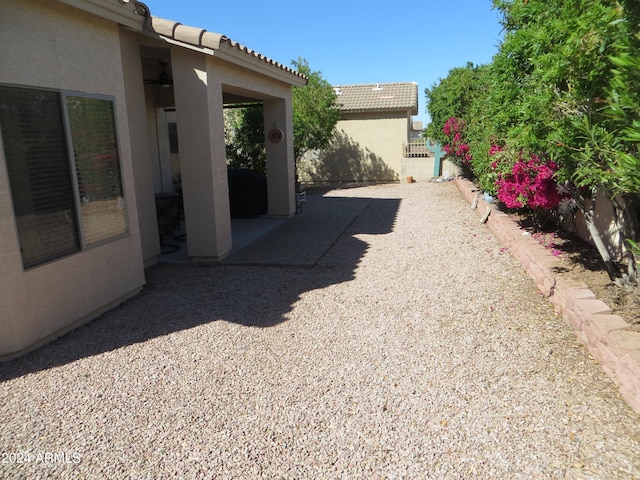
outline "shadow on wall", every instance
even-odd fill
[[[362,234],[384,234],[392,232],[400,204],[400,199],[366,199],[370,202],[314,267],[238,266],[219,265],[203,267],[181,264],[160,264],[146,270],[147,285],[140,294],[97,319],[38,349],[11,361],[0,363],[0,382],[69,363],[183,331],[220,322],[229,322],[248,327],[267,328],[289,320],[292,310],[304,293],[353,280],[358,266],[369,246],[355,235]],[[216,336],[215,329],[202,331],[202,335]],[[345,198],[344,201],[362,201],[362,198]],[[318,211],[323,211],[322,203],[318,203]],[[210,348],[216,348],[213,340]],[[319,195],[318,202],[325,199]],[[131,352],[122,355],[136,354]]]
[[[392,169],[379,157],[353,140],[342,130],[335,133],[333,142],[328,148],[319,153],[318,157],[314,159],[306,159],[300,162],[299,167],[301,181],[313,182],[381,182],[398,181],[398,174]]]

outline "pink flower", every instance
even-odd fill
[[[493,144],[490,149],[489,151],[489,155],[492,156],[502,151],[502,148],[500,146]]]
[[[534,154],[528,159],[519,158],[508,173],[499,173],[496,182],[498,197],[508,208],[520,208],[525,207],[550,209],[556,207],[562,200],[564,196],[560,193],[554,178],[554,175],[558,168],[557,164],[551,161],[546,161]],[[498,162],[493,162],[490,167],[495,171],[498,167]],[[499,151],[492,147],[491,151]]]
[[[444,145],[444,151],[458,161],[459,164],[466,165],[470,164],[472,157],[469,152],[470,148],[468,144],[464,140],[464,128],[467,126],[464,120],[453,117],[446,120],[443,130],[443,133],[450,138],[450,142]]]

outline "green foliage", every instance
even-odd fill
[[[611,90],[607,108],[604,113],[612,119],[612,131],[619,140],[619,147],[615,151],[613,157],[612,173],[616,180],[613,190],[615,194],[640,194],[640,79],[637,74],[640,69],[640,34],[633,37],[627,37],[619,40],[616,46],[619,53],[610,58],[615,67],[610,84]]]
[[[466,175],[478,178],[484,189],[490,191],[494,188],[492,182],[486,180],[485,174],[490,174],[489,162],[487,153],[491,146],[492,135],[486,135],[489,128],[495,121],[487,103],[487,99],[490,89],[489,65],[475,66],[469,61],[466,66],[452,69],[447,78],[441,80],[430,89],[426,89],[427,107],[431,120],[426,130],[427,137],[445,144],[450,140],[444,132],[445,124],[449,118],[458,118],[466,122],[465,141],[469,143],[472,169],[465,165],[464,171]]]
[[[264,133],[264,124],[263,111],[260,105],[225,110],[225,129],[227,164],[233,168],[249,168],[263,175],[266,175],[266,157]]]
[[[427,100],[427,106],[431,121],[426,130],[426,136],[432,140],[445,143],[449,140],[443,132],[446,121],[452,117],[467,119],[475,101],[483,92],[480,80],[485,70],[482,66],[475,66],[470,61],[465,67],[455,68],[450,71],[448,76],[432,86],[431,89],[425,89]]]
[[[631,215],[629,205],[636,205],[640,199],[640,38],[640,2],[634,0],[494,0],[493,5],[502,15],[504,39],[491,64],[482,68],[481,75],[473,75],[472,66],[452,70],[449,76],[426,92],[433,123],[427,133],[440,139],[440,130],[447,117],[463,118],[468,127],[465,133],[473,157],[472,170],[483,189],[495,192],[496,172],[508,173],[513,167],[513,160],[523,154],[536,156],[557,164],[556,180],[566,185],[581,208],[585,208],[585,200],[591,192],[602,191],[610,198],[623,217],[620,227],[626,237],[636,243],[640,238],[638,219]]]
[[[292,60],[292,66],[300,73],[307,77],[309,83],[304,87],[292,87],[294,135],[294,153],[297,161],[307,152],[313,150],[321,150],[327,147],[333,138],[334,128],[341,116],[337,96],[331,84],[323,78],[320,71],[312,71],[306,59],[298,58],[297,62]]]
[[[442,127],[448,117],[463,118],[469,127],[466,133],[473,159],[473,171],[484,188],[492,190],[491,164],[496,161],[487,154],[494,143],[516,157],[523,150],[554,160],[561,167],[557,177],[562,181],[575,181],[584,187],[630,190],[637,181],[636,156],[625,147],[634,139],[640,140],[640,121],[637,116],[623,129],[613,129],[612,108],[607,112],[604,107],[615,80],[619,112],[628,117],[638,102],[639,91],[636,59],[628,52],[632,49],[629,41],[621,42],[637,29],[638,3],[627,1],[624,8],[614,0],[494,0],[494,6],[503,16],[504,40],[491,65],[480,67],[468,66],[451,70],[448,77],[425,92],[432,121],[427,130],[428,136],[443,141]],[[615,65],[609,57],[622,50],[614,59]],[[630,12],[627,4],[634,7]]]
[[[300,58],[291,65],[308,78],[308,84],[304,87],[292,87],[293,128],[294,132],[294,154],[297,162],[309,150],[320,150],[326,148],[332,140],[335,126],[341,115],[335,92],[330,84],[323,79],[320,72],[312,71],[306,60]],[[244,108],[225,110],[226,151],[229,167],[246,167],[262,174],[266,173],[265,135],[263,109],[258,105]]]
[[[498,1],[494,2],[504,15],[505,40],[495,61],[493,73],[503,84],[502,89],[492,89],[493,103],[506,105],[503,124],[507,126],[499,137],[515,148],[526,148],[555,160],[561,167],[557,177],[563,181],[574,181],[581,187],[613,189],[616,181],[611,167],[615,153],[621,146],[604,108],[614,72],[610,57],[616,50],[616,42],[628,35],[628,27],[624,20],[624,10],[613,0],[531,1]]]

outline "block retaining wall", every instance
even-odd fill
[[[483,202],[481,194],[478,198],[476,211],[479,217],[485,215],[488,207],[490,212],[486,224],[519,262],[535,282],[539,291],[548,298],[556,310],[572,327],[579,341],[585,344],[589,352],[601,365],[617,386],[622,396],[635,412],[640,414],[640,332],[632,331],[628,322],[623,318],[612,313],[608,305],[601,301],[585,284],[563,278],[554,274],[554,269],[560,261],[552,255],[531,236],[523,235],[523,230],[503,212],[499,211],[495,205]],[[476,186],[467,179],[457,178],[455,183],[471,206],[479,191]]]

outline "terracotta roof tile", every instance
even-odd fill
[[[414,82],[406,82],[402,83],[386,83],[334,86],[334,89],[338,95],[338,101],[341,105],[341,111],[345,113],[355,113],[379,111],[394,111],[405,110],[410,111],[412,115],[418,115],[418,85]]]
[[[306,79],[306,77],[293,69],[271,59],[230,39],[224,35],[211,32],[201,28],[182,25],[181,23],[153,16],[150,16],[145,28],[152,32],[179,42],[198,47],[216,50],[220,50],[223,46],[246,54],[258,60],[301,78]]]

